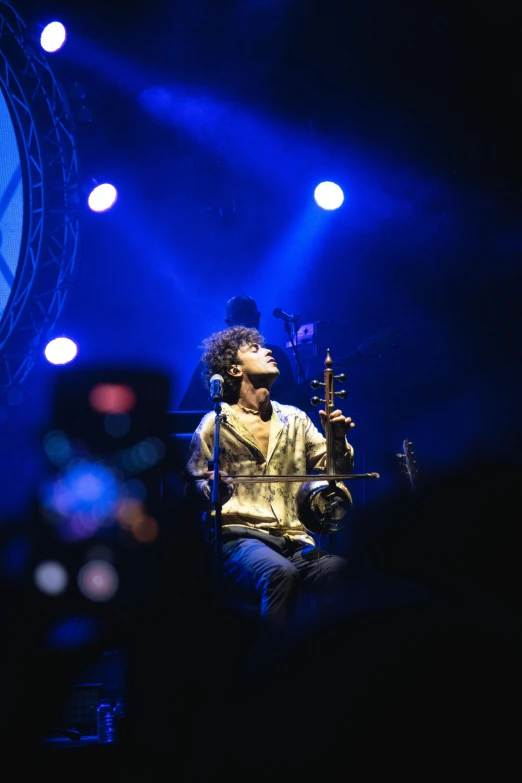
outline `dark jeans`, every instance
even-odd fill
[[[287,625],[292,619],[301,593],[333,595],[344,585],[348,577],[348,560],[299,541],[293,541],[285,537],[265,535],[262,540],[254,537],[238,537],[222,542],[222,571],[225,584],[240,593],[249,594],[259,600],[261,617],[277,625]]]

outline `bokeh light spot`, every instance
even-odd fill
[[[123,413],[124,414],[109,414],[106,416],[104,424],[106,432],[113,437],[121,437],[125,435],[129,432],[131,425],[131,420],[129,416]]]
[[[47,483],[42,492],[42,508],[52,513],[45,515],[52,520],[57,528],[58,534],[65,540],[83,539],[93,534],[101,527],[108,524],[114,524],[113,513],[121,493],[120,483],[110,467],[100,462],[82,459],[69,464],[56,479]]]
[[[78,586],[81,591],[88,599],[98,602],[106,602],[113,598],[117,591],[119,586],[119,578],[115,569],[111,564],[104,560],[97,559],[89,561],[79,570],[77,580]]]
[[[34,582],[40,591],[48,595],[55,596],[63,593],[67,586],[69,581],[66,569],[62,564],[56,561],[47,560],[41,563],[35,568],[33,576]]]
[[[122,498],[118,504],[115,514],[116,518],[123,528],[130,529],[141,522],[145,515],[144,508],[140,500],[130,498]]]
[[[132,527],[132,533],[136,540],[142,543],[150,543],[157,538],[159,531],[159,527],[156,519],[150,516],[144,516],[139,522]]]
[[[101,413],[112,414],[127,414],[133,409],[136,403],[136,395],[133,389],[128,386],[121,384],[115,384],[101,383],[94,386],[89,393],[89,403],[94,410]]]
[[[123,498],[118,505],[116,516],[122,528],[128,530],[136,540],[142,543],[149,543],[157,538],[159,531],[159,527],[156,519],[148,515],[141,501],[133,498]]]
[[[68,438],[62,431],[53,430],[49,432],[44,436],[43,443],[45,453],[51,462],[57,466],[63,466],[70,460],[73,450]]]

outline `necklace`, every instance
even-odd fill
[[[255,414],[255,415],[259,415],[261,411],[250,408],[243,406],[241,403],[237,402],[238,407],[239,407],[245,411],[245,412]]]

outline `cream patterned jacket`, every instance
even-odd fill
[[[266,476],[271,475],[309,475],[313,472],[324,470],[326,461],[326,439],[305,413],[296,407],[272,401],[272,414],[267,457],[265,458],[256,440],[227,403],[221,403],[223,419],[220,426],[220,468],[228,475]],[[313,545],[314,541],[298,518],[296,494],[300,484],[277,482],[275,483],[238,483],[233,485],[233,495],[221,506],[222,526],[239,525],[301,539]],[[203,417],[192,437],[187,456],[187,470],[190,475],[197,476],[208,470],[214,453],[215,412],[211,411]],[[340,473],[350,473],[353,469],[353,449],[346,439],[336,456],[335,470]],[[210,498],[208,481],[197,481],[196,485],[199,492]]]

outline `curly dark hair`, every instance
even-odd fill
[[[234,326],[214,333],[204,340],[202,344],[203,353],[201,359],[203,367],[202,376],[206,389],[210,388],[209,380],[215,373],[223,376],[223,401],[234,404],[238,399],[241,380],[230,375],[227,371],[235,364],[241,364],[242,362],[238,353],[240,346],[255,343],[264,346],[264,339],[257,329],[241,326]]]

